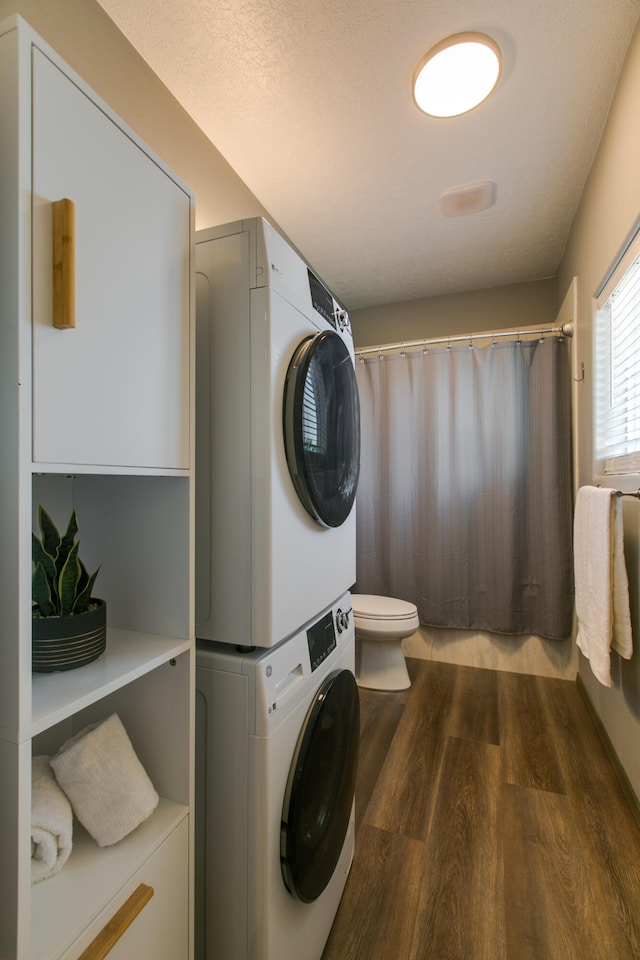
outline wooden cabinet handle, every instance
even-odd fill
[[[141,883],[132,894],[80,956],[77,960],[103,960],[132,923],[154,894],[153,888],[145,884]]]
[[[53,271],[53,326],[58,329],[70,329],[76,327],[75,290],[76,283],[75,272],[75,205],[70,199],[61,199],[52,203]]]

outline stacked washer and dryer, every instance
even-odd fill
[[[320,960],[354,855],[353,805],[358,756],[359,708],[355,677],[355,638],[349,590],[355,580],[355,498],[360,464],[360,429],[352,334],[347,313],[307,264],[264,219],[254,218],[199,232],[196,239],[197,304],[196,433],[196,635],[196,960]]]

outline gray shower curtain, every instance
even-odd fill
[[[462,345],[361,359],[356,364],[362,416],[362,460],[357,502],[357,592],[387,595],[415,602],[422,623],[439,627],[467,628],[505,634],[534,634],[556,640],[571,634],[573,604],[571,438],[569,340],[549,337],[531,341],[500,341],[486,346]]]

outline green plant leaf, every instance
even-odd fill
[[[78,613],[85,612],[89,605],[94,584],[100,568],[100,565],[90,577],[87,574],[87,579],[85,585],[81,588],[80,583],[78,586],[78,593],[74,608],[74,613]],[[79,562],[86,575],[86,569],[80,560]]]
[[[76,591],[78,598],[84,592],[89,581],[89,575],[87,570],[82,560],[78,557],[81,572]]]
[[[81,575],[80,564],[78,558],[78,543],[74,543],[69,553],[59,576],[58,583],[58,592],[60,603],[60,613],[64,616],[68,615],[73,611],[76,599],[76,595],[77,585]]]
[[[59,577],[74,544],[75,537],[78,531],[78,527],[75,509],[73,509],[69,523],[64,537],[60,540],[56,556],[56,566]]]
[[[77,514],[74,507],[71,515],[67,529],[64,536],[61,541],[63,545],[65,545],[70,549],[78,532]]]
[[[42,536],[41,541],[44,550],[51,558],[55,560],[61,540],[58,529],[45,509],[40,504],[39,509],[39,523]]]
[[[32,583],[32,597],[38,611],[43,617],[47,617],[55,615],[57,611],[56,607],[51,595],[48,578],[41,564],[39,562],[36,566]]]
[[[34,566],[34,576],[35,570],[39,564],[43,573],[46,577],[49,583],[49,588],[54,598],[57,598],[56,584],[57,574],[54,559],[45,550],[40,540],[32,533],[32,558]]]

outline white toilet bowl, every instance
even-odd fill
[[[402,639],[413,634],[419,628],[419,620],[416,606],[410,602],[382,596],[353,594],[352,598],[356,643],[356,680],[359,686],[379,690],[403,690],[411,685],[401,644]]]

